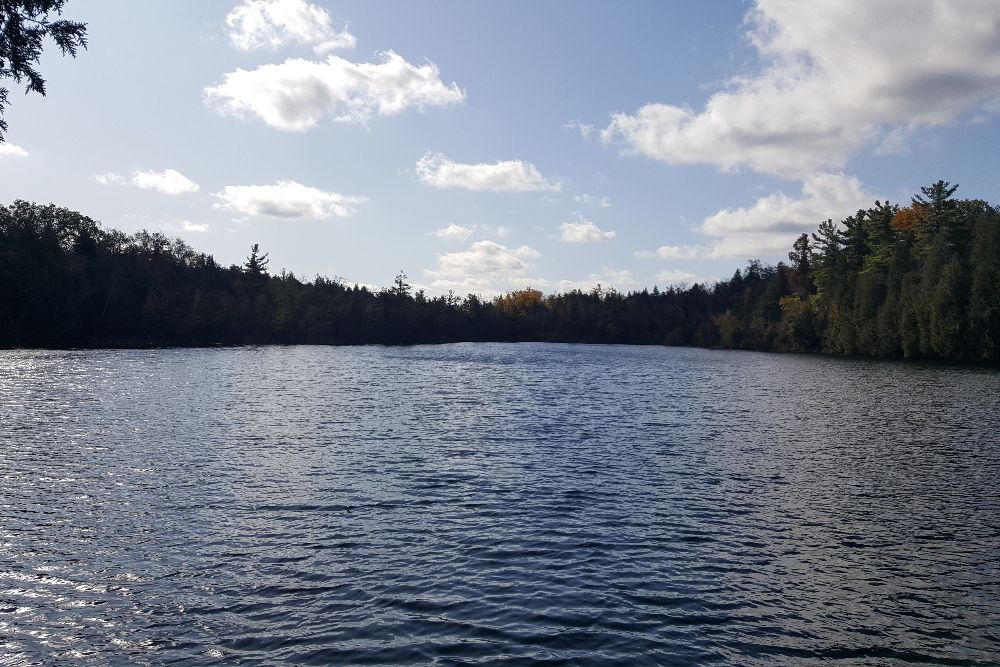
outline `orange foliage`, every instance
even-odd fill
[[[505,295],[496,297],[495,302],[498,308],[504,312],[509,313],[524,313],[544,305],[543,297],[543,293],[538,290],[528,288],[526,289],[509,292]]]
[[[901,209],[894,215],[891,225],[895,231],[905,233],[910,233],[914,232],[920,222],[924,219],[925,213],[923,205],[916,203],[909,207]]]

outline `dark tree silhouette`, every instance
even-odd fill
[[[402,269],[394,279],[392,293],[396,296],[402,298],[409,296],[411,285],[407,283],[408,277]]]
[[[804,274],[809,274],[811,256],[809,238],[808,234],[802,233],[796,240],[793,245],[793,250],[787,254],[794,268]]]
[[[50,14],[60,15],[67,0],[0,0],[0,78],[12,78],[16,84],[26,83],[26,93],[33,92],[46,95],[45,81],[36,68],[42,53],[44,38],[51,38],[64,55],[76,56],[79,48],[87,48],[86,24],[62,19],[50,20]],[[0,142],[4,141],[7,125],[2,116],[8,104],[9,89],[0,88]]]
[[[267,276],[267,266],[269,263],[268,254],[259,255],[259,244],[254,244],[251,248],[251,253],[248,257],[244,265],[244,270],[248,275],[255,276]]]
[[[130,235],[102,228],[95,220],[64,208],[18,201],[0,208],[0,347],[117,347],[264,343],[399,344],[463,341],[543,341],[687,345],[782,351],[815,351],[888,357],[915,357],[1000,362],[1000,210],[981,200],[954,200],[954,187],[939,181],[906,209],[882,201],[839,222],[823,221],[812,238],[802,235],[794,242],[789,265],[768,266],[756,260],[719,283],[622,293],[602,288],[547,295],[530,287],[488,299],[475,295],[430,297],[413,289],[402,271],[387,288],[375,292],[322,277],[304,282],[288,271],[269,275],[267,257],[255,243],[244,265],[224,267],[180,241],[144,231]]]
[[[793,250],[788,253],[788,257],[792,264],[794,271],[794,281],[797,292],[804,297],[808,297],[811,287],[811,282],[810,278],[812,253],[808,234],[802,233],[793,244]]]

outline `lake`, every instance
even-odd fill
[[[0,665],[43,664],[517,664],[999,664],[1000,652],[1000,371],[989,369],[676,348],[534,344],[458,344],[409,347],[280,347],[127,351],[0,351]]]

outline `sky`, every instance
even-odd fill
[[[400,270],[428,294],[495,294],[528,286],[551,292],[602,285],[625,291],[726,278],[752,258],[777,263],[798,235],[884,199],[906,204],[919,187],[940,179],[960,184],[959,195],[995,202],[1000,140],[1000,2],[993,0],[740,0],[598,2],[590,0],[433,0],[188,0],[130,3],[113,0],[69,0],[63,17],[88,23],[89,48],[74,59],[61,57],[50,42],[41,62],[48,96],[11,94],[6,142],[0,145],[0,203],[21,199],[69,207],[129,233],[144,229],[178,237],[226,265],[243,263],[254,242],[270,255],[272,272],[286,269],[307,280],[319,275],[374,287],[389,285]]]

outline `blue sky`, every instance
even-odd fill
[[[726,277],[749,258],[781,260],[797,234],[882,198],[905,202],[919,186],[941,178],[961,184],[960,195],[994,200],[1000,102],[1000,4],[993,1],[761,0],[757,2],[399,2],[275,0],[210,0],[124,4],[107,0],[70,0],[65,17],[87,22],[91,48],[72,61],[49,51],[41,63],[50,94],[12,97],[7,142],[0,150],[0,200],[55,201],[129,232],[145,228],[180,237],[224,263],[241,263],[253,242],[271,254],[273,268],[381,286],[402,269],[427,291],[493,294],[530,285],[550,292],[600,283],[623,290]]]

